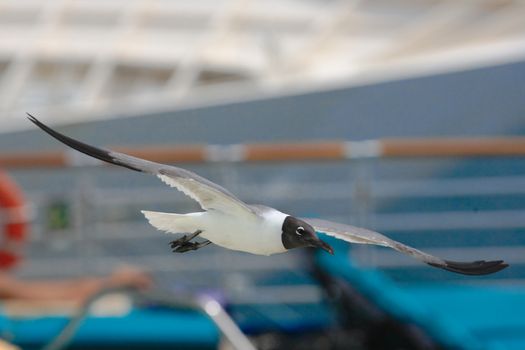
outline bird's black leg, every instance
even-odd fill
[[[204,240],[206,241],[198,242],[186,242],[185,244],[181,245],[173,250],[173,252],[182,253],[193,250],[196,250],[208,245],[212,242],[208,240]]]
[[[211,242],[207,240],[202,242],[189,242],[203,232],[202,230],[198,230],[188,236],[186,235],[176,240],[170,242],[170,246],[173,252],[183,253],[192,250],[196,250],[207,245],[211,243]]]
[[[173,249],[177,248],[177,247],[186,243],[190,241],[197,236],[202,233],[202,230],[198,230],[196,231],[188,237],[189,236],[185,235],[178,239],[170,242],[170,247]]]

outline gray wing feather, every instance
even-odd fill
[[[389,238],[377,232],[366,229],[344,224],[318,219],[303,219],[318,231],[342,240],[352,243],[377,245],[391,248],[408,255],[429,265],[458,273],[470,275],[480,275],[493,273],[501,270],[509,266],[501,260],[491,261],[457,262],[439,258]]]
[[[325,220],[317,219],[305,219],[305,221],[312,225],[316,230],[339,239],[352,243],[378,245],[392,248],[398,251],[411,256],[426,263],[441,264],[445,262],[443,260],[393,240],[377,232],[355,226],[337,223]]]
[[[81,142],[64,135],[52,129],[30,115],[29,120],[53,137],[65,144],[83,153],[106,162],[125,167],[133,170],[152,174],[157,176],[164,182],[171,186],[176,188],[199,203],[203,209],[213,209],[222,211],[227,213],[236,212],[246,214],[255,215],[255,212],[246,204],[222,187],[190,171],[178,167],[161,164],[117,152],[95,147]]]
[[[170,186],[176,188],[191,198],[198,202],[203,209],[214,209],[229,213],[233,212],[255,214],[255,212],[247,205],[230,192],[221,186],[188,170],[144,160],[139,158],[116,152],[110,151],[109,155],[119,162],[133,166],[144,172],[156,175],[165,183]]]

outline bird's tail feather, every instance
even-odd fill
[[[150,224],[159,230],[171,233],[189,233],[203,229],[200,224],[200,220],[199,220],[203,213],[198,212],[198,213],[181,214],[147,211],[141,211],[148,220]]]

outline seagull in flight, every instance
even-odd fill
[[[267,206],[261,205],[246,204],[226,189],[190,171],[177,167],[153,162],[121,153],[92,146],[66,136],[52,129],[28,113],[28,119],[57,140],[80,152],[103,161],[137,171],[154,175],[168,185],[175,188],[200,204],[203,211],[194,213],[182,214],[147,211],[141,211],[153,227],[169,233],[187,233],[170,243],[173,251],[181,253],[199,249],[212,243],[225,248],[261,255],[269,255],[286,252],[292,249],[307,247],[319,248],[331,254],[335,253],[332,247],[317,236],[317,231],[350,243],[377,245],[387,247],[408,255],[431,266],[466,275],[481,275],[494,273],[509,266],[501,260],[489,261],[459,262],[441,259],[391,239],[379,233],[366,229],[319,219],[308,219],[298,218]],[[197,236],[204,237],[205,241],[193,241]]]

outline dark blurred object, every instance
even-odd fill
[[[340,332],[357,343],[355,349],[386,350],[438,350],[442,348],[420,329],[414,325],[401,322],[385,312],[378,305],[373,303],[349,284],[332,276],[326,271],[313,262],[315,252],[311,254],[312,262],[311,272],[323,288],[330,303],[338,313],[342,330]],[[335,343],[333,349],[348,349],[348,347],[341,347]]]
[[[259,350],[276,350],[295,349],[299,350],[303,349],[318,350],[354,350],[364,349],[362,341],[363,334],[359,331],[355,331],[340,329],[332,329],[320,332],[318,331],[310,332],[306,334],[296,334],[270,333],[259,336],[252,339]]]

